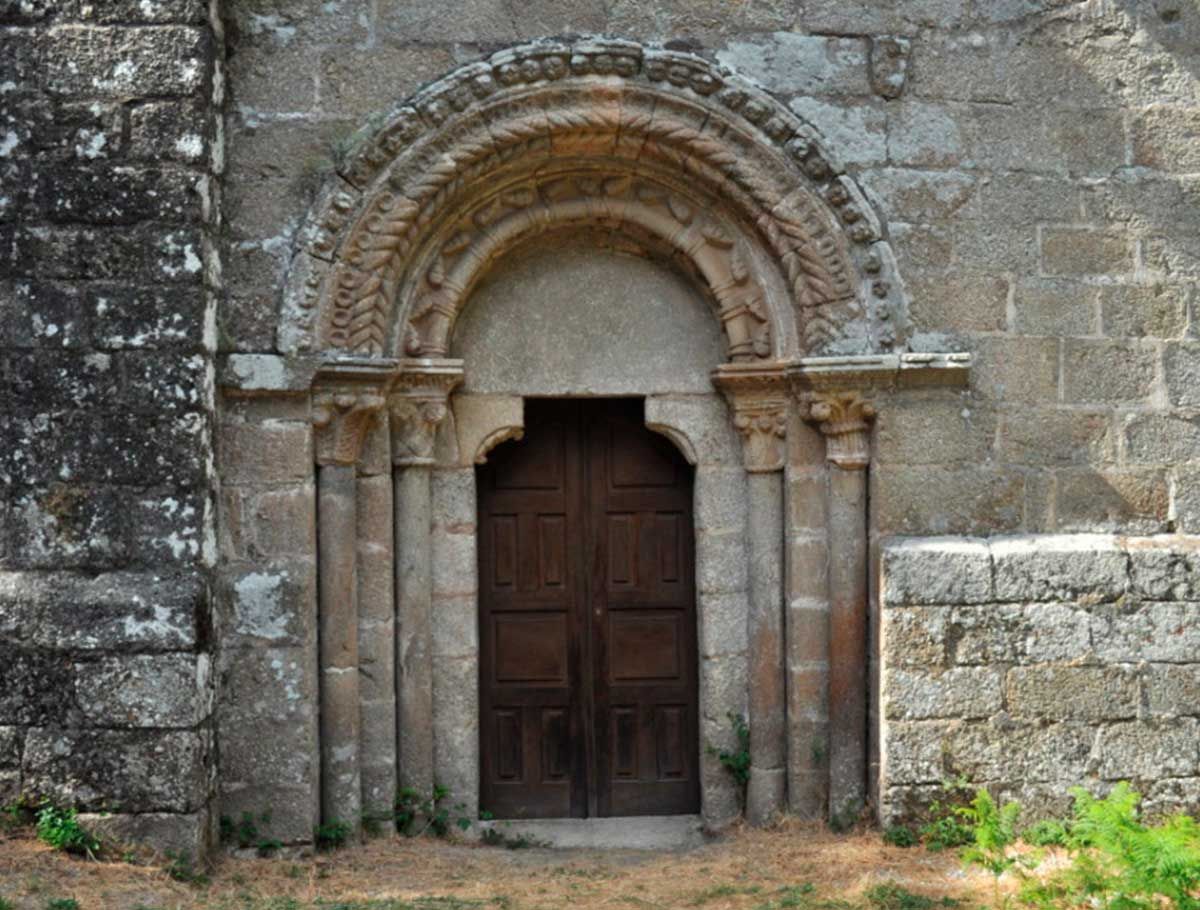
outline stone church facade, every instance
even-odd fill
[[[897,0],[700,0],[427,3],[420,0],[10,0],[0,13],[0,802],[27,792],[77,805],[114,836],[203,853],[221,816],[269,813],[271,837],[310,843],[316,824],[386,816],[399,788],[446,787],[467,813],[516,817],[690,814],[717,830],[738,818],[912,819],[957,775],[1049,812],[1066,808],[1068,787],[1134,780],[1153,810],[1200,809],[1200,239],[1200,9],[1176,0]],[[749,721],[750,778],[744,796],[713,754],[736,746],[730,716]]]

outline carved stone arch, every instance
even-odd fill
[[[444,356],[456,316],[475,281],[490,262],[532,232],[566,224],[624,226],[648,234],[690,259],[717,303],[732,361],[785,360],[813,354],[882,352],[903,345],[907,302],[880,220],[815,132],[764,92],[701,58],[622,41],[585,39],[569,44],[546,42],[516,47],[460,69],[422,91],[359,143],[314,208],[289,275],[279,347],[354,356]]]

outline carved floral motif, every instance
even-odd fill
[[[730,364],[719,367],[713,374],[713,382],[724,394],[733,412],[733,423],[743,440],[743,459],[746,470],[751,473],[763,473],[782,470],[786,462],[786,436],[789,401],[787,389],[786,364],[776,362],[765,364]]]
[[[781,400],[765,400],[735,404],[734,425],[743,438],[743,453],[746,470],[751,473],[771,472],[780,470],[785,466],[786,450],[786,402]]]
[[[453,360],[408,361],[406,367],[398,377],[388,398],[393,464],[400,466],[428,465],[435,463],[434,452],[438,427],[449,415],[448,399],[451,392],[462,380],[462,362]]]
[[[877,414],[874,406],[855,392],[836,394],[822,394],[813,399],[809,411],[809,419],[818,423],[818,427],[826,439],[827,459],[841,468],[850,469],[861,469],[868,466],[870,458],[869,435],[871,422]]]
[[[731,359],[750,360],[822,350],[844,335],[846,324],[903,308],[902,286],[890,279],[891,257],[873,284],[862,281],[863,263],[880,244],[877,220],[812,130],[766,94],[700,58],[623,41],[583,39],[570,44],[545,42],[501,51],[487,61],[466,66],[420,93],[348,159],[342,173],[362,194],[345,190],[329,194],[306,232],[308,261],[296,268],[289,296],[297,326],[286,332],[302,347],[328,348],[379,357],[397,340],[410,354],[437,355],[445,343],[429,322],[452,322],[463,295],[448,271],[441,289],[432,286],[424,250],[454,251],[464,202],[488,193],[502,210],[514,202],[492,188],[542,171],[545,162],[576,163],[581,178],[598,165],[621,170],[634,194],[648,164],[671,172],[716,202],[704,214],[736,228],[741,242],[761,245],[779,270],[791,300],[744,296],[735,304],[721,298],[722,318],[730,314],[745,337],[730,341]],[[528,209],[544,218],[569,217],[570,205],[549,205],[533,186]],[[775,336],[783,319],[800,324],[799,351],[784,351]],[[495,232],[487,210],[478,209],[473,234]],[[427,323],[395,328],[394,314],[411,312]],[[862,336],[885,340],[895,335],[889,325]],[[488,247],[502,254],[502,237],[494,237]],[[620,213],[610,221],[620,229]]]
[[[454,321],[479,273],[497,256],[500,245],[513,237],[526,237],[560,223],[608,223],[616,219],[645,232],[689,259],[713,292],[727,337],[730,359],[738,361],[764,357],[772,352],[765,301],[766,292],[737,233],[695,199],[689,199],[648,176],[589,170],[579,173],[554,173],[513,185],[483,199],[447,231],[448,237],[423,266],[419,289],[409,314],[406,354],[433,358],[446,355]]]
[[[316,460],[319,465],[353,465],[358,461],[368,429],[385,404],[385,399],[378,388],[348,386],[340,388],[327,388],[316,391],[313,397],[312,420],[315,428]]]

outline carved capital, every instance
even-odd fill
[[[368,429],[383,408],[386,400],[379,387],[345,385],[340,388],[322,388],[314,392],[312,414],[315,436],[316,461],[320,465],[352,465],[358,462]]]
[[[453,389],[462,379],[462,362],[457,360],[407,360],[388,400],[390,419],[393,465],[406,466],[433,465],[437,429],[449,414],[448,398]]]
[[[822,394],[812,399],[809,410],[809,420],[816,423],[826,439],[827,460],[845,469],[865,469],[870,461],[869,439],[870,423],[876,415],[875,407],[855,392],[848,393]]]
[[[760,400],[734,403],[734,425],[742,437],[744,465],[749,473],[764,473],[782,470],[786,462],[786,435],[787,417],[786,402],[782,400]]]
[[[714,384],[722,390],[733,412],[733,422],[743,441],[743,457],[746,470],[752,473],[763,473],[782,470],[786,462],[786,437],[788,402],[785,364],[773,363],[760,366],[756,364],[724,364],[713,373]]]

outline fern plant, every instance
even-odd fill
[[[1137,817],[1141,797],[1125,782],[1120,782],[1104,799],[1097,799],[1081,787],[1071,789],[1077,805],[1071,840],[1075,848],[1095,850],[1107,874],[1098,877],[1097,885],[1109,893],[1096,895],[1127,906],[1126,901],[1156,903],[1158,898],[1167,898],[1181,910],[1198,910],[1200,904],[1200,829],[1193,818],[1183,815],[1172,816],[1156,827],[1145,827]]]
[[[1200,824],[1185,814],[1169,817],[1157,826],[1145,826],[1137,816],[1141,797],[1126,783],[1120,783],[1104,798],[1096,798],[1082,788],[1074,788],[1075,814],[1067,844],[1072,864],[1042,882],[1030,880],[1021,894],[1026,902],[1042,909],[1088,905],[1106,910],[1200,910]]]
[[[964,864],[981,867],[993,875],[993,898],[997,907],[1001,904],[999,888],[1000,878],[1017,864],[1017,857],[1010,853],[1009,848],[1016,839],[1016,825],[1020,812],[1020,804],[1012,800],[998,807],[986,788],[978,788],[969,806],[957,808],[956,813],[970,825],[973,842],[963,849],[961,856]]]

